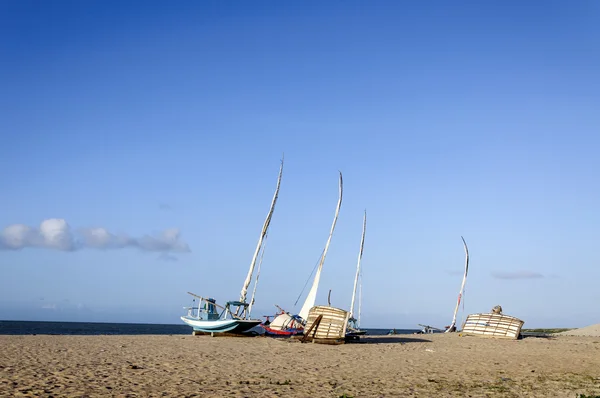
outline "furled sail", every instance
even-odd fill
[[[362,235],[357,264],[357,268],[355,277],[354,286],[351,303],[350,310],[350,318],[354,317],[354,307],[357,290],[358,281],[360,276],[360,269],[363,252],[365,236],[366,228],[366,209],[364,213]],[[360,307],[360,302],[359,305]]]
[[[252,279],[252,277],[259,253],[260,253],[264,238],[267,234],[268,230],[278,197],[282,175],[284,161],[282,157],[278,178],[276,189],[274,194],[269,212],[265,220],[258,243],[254,254],[251,263],[248,273],[243,285],[240,295],[240,302],[246,302],[247,291]]]
[[[302,307],[298,315],[304,320],[307,320],[309,311],[315,304],[318,287],[323,266],[330,243],[337,221],[342,202],[343,190],[343,181],[342,174],[340,171],[339,178],[339,197],[335,214],[328,239],[324,250],[321,257],[320,261],[312,286]]]
[[[460,291],[458,297],[457,302],[454,313],[453,318],[452,324],[450,326],[445,332],[452,332],[456,331],[456,321],[457,315],[462,297],[463,297],[466,280],[468,272],[469,260],[469,254],[467,245],[463,237],[461,236],[463,243],[466,257],[465,264],[465,270]]]

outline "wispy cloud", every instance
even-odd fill
[[[93,228],[81,228],[74,231],[64,219],[47,219],[42,222],[38,228],[20,224],[9,225],[0,232],[0,250],[18,250],[30,247],[46,248],[64,251],[74,251],[87,248],[106,249],[136,248],[143,251],[158,252],[190,252],[189,245],[181,240],[179,230],[175,228],[168,229],[157,235],[146,235],[136,238],[125,235],[116,235],[101,227]]]
[[[523,279],[535,279],[544,278],[543,274],[537,272],[527,271],[516,271],[514,272],[492,272],[492,277],[498,279],[512,280]]]
[[[176,262],[179,260],[178,257],[168,253],[161,253],[158,257],[159,260],[169,262]]]
[[[172,206],[166,203],[159,203],[159,209],[162,210],[171,210],[172,208]]]

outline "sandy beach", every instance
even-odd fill
[[[0,336],[0,396],[33,396],[198,397],[339,397],[344,395],[353,397],[440,396],[575,397],[579,394],[600,394],[600,337],[561,336],[554,338],[527,338],[515,341],[486,339],[466,336],[437,334],[433,335],[408,335],[364,338],[361,343],[332,346],[261,337],[245,338],[170,335],[138,336],[52,336],[48,335]]]

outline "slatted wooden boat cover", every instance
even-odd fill
[[[315,306],[310,309],[306,325],[304,330],[306,331],[310,330],[317,317],[323,315],[322,319],[318,326],[314,335],[314,339],[329,339],[331,340],[344,339],[345,337],[349,313],[344,310],[327,306]],[[311,338],[314,330],[309,333]]]
[[[524,321],[514,317],[502,314],[486,313],[481,313],[479,314],[472,314],[468,316],[463,326],[461,333],[467,335],[472,335],[486,337],[499,338],[516,339],[519,337]]]

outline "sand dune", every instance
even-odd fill
[[[437,334],[378,337],[365,338],[364,343],[333,346],[301,343],[262,337],[250,338],[235,338],[200,336],[0,336],[0,396],[28,396],[209,397],[339,397],[345,395],[354,397],[444,396],[574,397],[578,394],[600,394],[600,338],[562,336],[550,339],[536,338],[511,341]]]
[[[560,333],[561,335],[574,336],[581,336],[600,337],[600,324],[596,324],[589,326],[585,327],[571,330]]]

